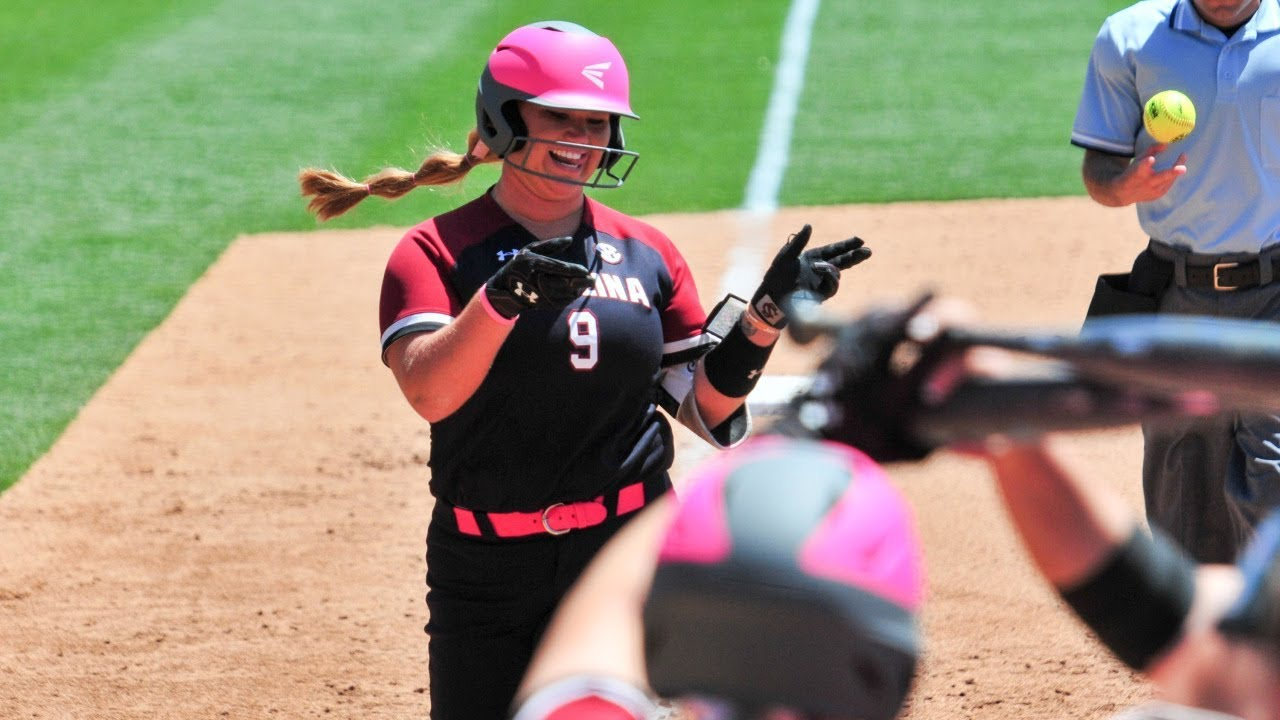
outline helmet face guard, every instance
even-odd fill
[[[629,100],[629,78],[624,61],[612,42],[578,25],[556,21],[547,21],[518,28],[506,36],[491,54],[480,79],[476,101],[477,129],[482,140],[498,157],[505,158],[533,141],[604,152],[601,165],[590,181],[582,182],[541,173],[533,174],[573,184],[605,188],[620,187],[634,165],[639,153],[626,151],[619,116],[638,118],[631,110]],[[558,109],[602,112],[610,114],[610,137],[606,146],[582,145],[529,137],[518,108],[520,101]],[[629,157],[626,169],[615,171],[612,166]],[[523,171],[532,172],[526,165],[511,163]]]
[[[662,696],[711,698],[726,703],[745,719],[768,707],[784,707],[811,715],[888,720],[898,713],[912,685],[920,644],[916,614],[923,590],[922,556],[909,507],[875,463],[857,451],[831,443],[773,438],[754,441],[711,461],[689,485],[666,539],[644,612],[646,662],[652,688]]]
[[[638,158],[636,152],[584,144],[548,140],[519,135],[515,136],[516,144],[541,144],[590,151],[604,150],[605,154],[592,177],[584,182],[535,170],[527,165],[528,157],[527,153],[521,160],[514,159],[508,155],[504,157],[506,163],[522,171],[533,175],[563,182],[587,187],[608,189],[622,186]]]

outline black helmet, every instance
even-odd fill
[[[679,509],[666,536],[644,612],[646,662],[651,686],[662,697],[706,698],[731,705],[744,714],[775,706],[823,716],[887,720],[897,713],[910,690],[920,645],[916,616],[923,592],[922,555],[911,509],[877,464],[857,450],[836,443],[775,437],[756,440],[706,463],[683,493]]]

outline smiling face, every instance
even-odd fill
[[[1261,0],[1192,0],[1198,12],[1205,21],[1220,28],[1235,28],[1247,22],[1259,8]]]
[[[506,154],[495,196],[507,211],[531,220],[562,218],[581,210],[585,187],[611,187],[593,183],[600,171],[610,138],[612,116],[607,112],[559,109],[520,101],[518,110],[527,131],[516,138],[521,144],[519,150]]]
[[[560,109],[541,106],[530,103],[521,103],[520,114],[526,125],[528,139],[521,150],[512,154],[511,161],[523,169],[545,176],[549,179],[562,179],[575,184],[587,182],[599,167],[610,137],[610,115],[604,112]]]

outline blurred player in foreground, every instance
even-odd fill
[[[923,592],[923,562],[910,508],[880,468],[861,452],[833,443],[776,436],[757,438],[696,468],[678,504],[669,496],[647,510],[607,546],[559,608],[520,690],[516,720],[643,720],[655,711],[655,696],[681,698],[687,715],[700,720],[775,720],[833,718],[887,720],[895,716],[910,690],[920,644],[917,615]]]
[[[1158,529],[1149,533],[1124,499],[1071,467],[1048,428],[1064,426],[1047,408],[1038,421],[1005,428],[1005,432],[947,443],[927,438],[928,416],[965,388],[997,389],[1001,374],[1015,367],[989,350],[950,351],[945,340],[937,314],[919,305],[903,311],[874,313],[846,327],[808,394],[797,401],[799,420],[807,429],[829,439],[860,447],[880,461],[920,459],[942,445],[984,458],[991,467],[1012,522],[1041,573],[1079,617],[1119,659],[1155,681],[1160,701],[1127,712],[1125,718],[1218,718],[1221,712],[1250,720],[1280,719],[1280,513],[1270,516],[1236,566],[1198,564]],[[1008,417],[1035,418],[1012,407],[1014,395],[1006,395],[1010,403],[1001,408]],[[1101,414],[1095,419],[1101,427],[1115,422]],[[1128,388],[1114,387],[1103,392],[1120,393]]]
[[[867,455],[840,446],[863,446],[880,461],[920,459],[940,446],[917,431],[923,396],[943,397],[976,371],[972,352],[955,358],[929,340],[910,340],[907,326],[933,320],[919,307],[871,315],[851,325],[774,437],[758,439],[699,468],[679,509],[663,500],[608,546],[561,606],[522,686],[516,720],[641,719],[653,711],[654,696],[681,697],[697,719],[892,718],[905,700],[919,645],[914,616],[921,594],[918,544],[907,520],[910,513]],[[1020,431],[951,446],[989,461],[1011,518],[1042,575],[1117,657],[1155,681],[1159,699],[1126,712],[1124,720],[1263,719],[1280,717],[1280,515],[1267,520],[1238,565],[1198,565],[1158,531],[1150,535],[1123,499],[1071,469],[1043,428],[1023,427]],[[809,433],[837,443],[796,439]],[[833,662],[840,652],[853,663]]]

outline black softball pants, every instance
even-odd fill
[[[500,540],[461,534],[447,504],[437,503],[427,534],[427,586],[431,720],[505,720],[519,684],[557,603],[608,539],[636,513],[610,518],[603,524],[557,536],[546,535]]]

